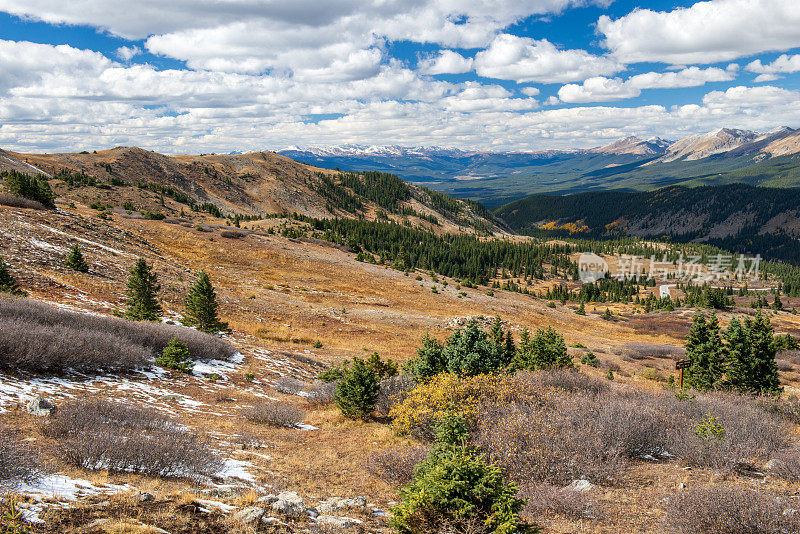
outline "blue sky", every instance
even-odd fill
[[[631,1],[627,0],[496,0],[492,2],[437,0],[228,0],[129,1],[123,7],[103,1],[0,0],[0,147],[22,151],[66,151],[134,145],[167,153],[275,150],[291,146],[371,145],[444,146],[481,150],[533,150],[597,146],[627,135],[673,139],[725,127],[764,131],[780,125],[800,127],[800,5],[794,0]]]

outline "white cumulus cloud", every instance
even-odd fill
[[[800,46],[800,11],[797,0],[710,0],[665,12],[659,12],[648,9],[638,9],[616,20],[604,15],[600,17],[597,24],[598,32],[604,36],[604,44],[619,60],[627,63],[640,62],[662,62],[674,64],[705,64],[726,61],[767,51],[784,50]]]
[[[477,53],[474,60],[475,72],[484,77],[529,82],[554,83],[586,80],[594,76],[612,74],[622,69],[620,63],[608,58],[591,54],[583,50],[561,50],[547,40],[538,40],[507,34],[500,34],[495,38],[487,49]]]

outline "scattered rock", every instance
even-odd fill
[[[780,467],[783,463],[781,460],[772,458],[774,459],[770,459],[765,465],[765,469],[772,470]]]
[[[319,513],[323,515],[334,515],[338,512],[348,510],[364,510],[367,506],[367,498],[364,496],[360,496],[353,498],[344,498],[332,497],[322,502],[316,507]]]
[[[155,496],[147,492],[143,491],[139,493],[138,498],[139,502],[150,502],[155,500]]]
[[[296,492],[290,491],[279,493],[276,501],[272,505],[272,510],[288,515],[302,515],[307,509],[303,500]]]
[[[268,505],[273,503],[277,501],[278,500],[278,496],[273,494],[268,494],[257,499],[257,502],[262,503],[268,504]]]
[[[249,525],[258,523],[261,520],[265,513],[265,509],[260,507],[250,507],[241,510],[234,514],[233,519],[245,525]]]
[[[351,530],[357,527],[358,522],[352,519],[344,517],[338,517],[327,515],[321,515],[316,518],[317,524],[325,525],[331,527],[335,530]]]
[[[575,480],[568,486],[565,488],[578,492],[588,492],[594,489],[596,486],[590,482],[584,479]]]
[[[28,413],[37,416],[49,416],[55,413],[57,409],[56,406],[41,397],[37,397],[28,403],[27,408]]]
[[[789,517],[794,517],[797,512],[797,510],[790,508],[786,508],[788,509],[783,510],[783,515]]]
[[[682,490],[686,488],[686,484],[682,482],[678,485],[678,489]]]

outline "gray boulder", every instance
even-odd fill
[[[245,525],[257,524],[261,520],[265,513],[265,509],[260,507],[250,507],[241,510],[234,514],[233,519]]]
[[[317,524],[326,526],[336,531],[346,531],[355,529],[359,523],[355,520],[343,517],[338,517],[327,515],[321,515],[316,518]]]
[[[279,493],[277,500],[272,505],[272,509],[277,512],[287,515],[302,515],[307,509],[303,500],[296,492],[290,491]]]
[[[596,486],[590,482],[584,479],[578,479],[573,481],[570,485],[565,488],[573,491],[580,492],[588,492],[595,488]]]
[[[50,416],[56,412],[57,407],[40,396],[28,402],[27,409],[28,413],[37,416]]]

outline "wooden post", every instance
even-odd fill
[[[684,371],[685,369],[690,367],[691,363],[689,359],[676,360],[675,367],[679,372],[679,386],[682,391],[683,387]]]

